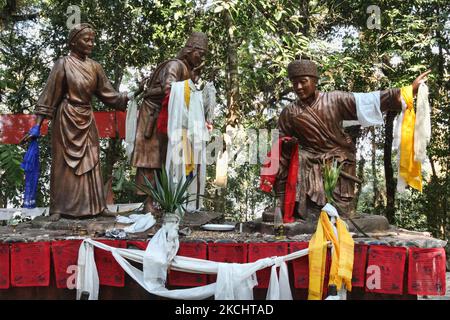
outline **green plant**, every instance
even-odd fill
[[[23,190],[24,172],[20,165],[21,165],[23,154],[18,146],[14,145],[4,145],[0,144],[0,207],[6,207],[10,203],[15,206],[21,206],[22,202],[22,198],[21,193]]]
[[[342,166],[342,164],[338,166],[336,160],[333,160],[331,164],[331,162],[324,162],[323,167],[323,179],[325,195],[328,203],[333,204],[331,205],[336,205],[336,203],[333,196],[333,192],[336,186],[340,173]]]
[[[332,162],[328,161],[323,163],[323,178],[325,195],[328,203],[332,205],[342,212],[342,208],[336,203],[333,196],[333,192],[336,186],[343,164],[337,165],[337,161],[334,159]],[[356,224],[354,220],[348,217],[349,220],[360,233],[365,237],[369,238],[369,235],[366,234],[358,224]]]
[[[190,176],[183,182],[174,183],[169,178],[165,169],[166,168],[162,168],[161,173],[156,175],[155,176],[155,186],[144,176],[145,185],[134,184],[137,188],[153,198],[160,206],[164,213],[174,213],[182,217],[186,211],[184,205],[190,202],[189,195],[186,191],[193,180],[195,176]]]

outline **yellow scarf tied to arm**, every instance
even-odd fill
[[[400,152],[399,174],[404,180],[406,184],[417,190],[422,191],[421,163],[414,160],[414,139],[415,117],[416,119],[413,103],[413,94],[412,85],[401,88],[401,95],[406,104],[407,108],[405,110],[401,129]]]
[[[339,291],[344,283],[349,292],[352,288],[351,284],[354,256],[354,242],[344,222],[338,217],[336,221],[336,227],[338,236],[337,239],[327,213],[323,210],[320,215],[316,230],[309,243],[309,287],[308,300],[322,300],[327,250],[327,241],[331,241],[333,246],[332,255],[332,260],[329,281],[329,285],[335,284]]]

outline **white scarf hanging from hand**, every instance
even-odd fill
[[[403,98],[401,98],[402,110],[400,114],[396,117],[394,121],[395,121],[393,134],[393,149],[397,151],[396,164],[397,168],[397,172],[399,171],[400,161],[400,145],[401,141],[402,125],[404,116],[406,108],[406,104]],[[405,192],[407,186],[406,181],[402,178],[400,174],[398,174],[397,181],[397,192]]]
[[[414,160],[424,163],[427,156],[426,153],[426,147],[430,141],[431,135],[430,105],[428,99],[428,87],[423,81],[419,87],[418,91],[417,100],[417,104],[416,117],[414,131]]]
[[[196,89],[194,83],[189,79],[190,96],[189,109],[186,105],[185,100],[185,81],[180,81],[172,84],[169,100],[168,111],[168,137],[169,141],[167,149],[166,163],[165,168],[174,184],[183,183],[186,179],[186,156],[183,147],[183,129],[187,130],[187,136],[188,142],[192,146],[195,178],[188,188],[188,193],[192,196],[187,206],[189,212],[198,209],[194,200],[197,194],[204,195],[206,180],[206,144],[209,139],[209,133],[206,127],[202,92]],[[203,205],[200,197],[199,208]],[[197,164],[200,164],[200,171],[198,172]],[[196,189],[199,184],[199,190]]]
[[[129,101],[127,112],[125,125],[126,127],[125,134],[126,154],[129,161],[131,160],[131,156],[133,152],[135,140],[137,123],[138,109],[138,103],[133,92],[128,95]]]
[[[203,101],[204,105],[205,117],[206,121],[210,124],[213,122],[215,115],[215,109],[217,104],[216,99],[216,89],[213,82],[207,82],[203,90]]]

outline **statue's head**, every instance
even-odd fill
[[[81,23],[73,26],[69,32],[68,40],[68,44],[71,51],[76,53],[81,56],[88,56],[92,51],[94,45],[95,35],[95,29],[91,24],[87,23]]]
[[[300,100],[305,100],[309,98],[315,94],[317,82],[318,82],[318,73],[316,64],[312,61],[308,59],[302,59],[300,60],[295,60],[290,63],[289,64],[287,69],[289,78],[293,86],[294,93],[296,93]]]
[[[208,46],[208,40],[206,34],[199,32],[193,32],[188,39],[183,49],[178,54],[177,58],[181,59],[185,59],[192,68],[200,66],[204,61],[207,52]]]

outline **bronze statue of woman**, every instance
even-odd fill
[[[119,109],[125,109],[128,101],[127,93],[120,93],[115,90],[107,78],[101,65],[88,57],[94,47],[95,33],[94,27],[86,22],[75,26],[70,30],[68,42],[70,51],[69,55],[59,58],[55,63],[51,71],[44,89],[37,102],[35,110],[36,117],[36,124],[40,125],[45,117],[51,120],[52,132],[51,137],[52,145],[51,149],[52,157],[50,185],[50,214],[52,220],[57,220],[60,216],[76,218],[99,215],[113,215],[107,209],[105,198],[99,158],[99,136],[94,117],[91,101],[94,95],[106,105]],[[25,142],[30,137],[24,136]]]

